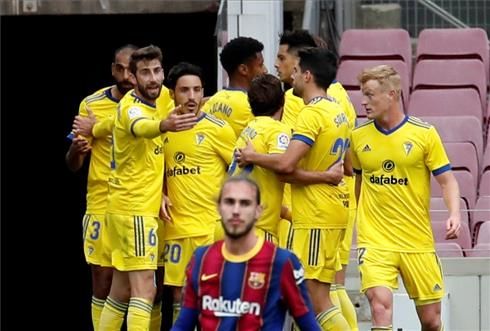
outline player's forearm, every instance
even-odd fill
[[[156,120],[152,120],[144,118],[142,119],[138,119],[134,121],[131,130],[134,135],[138,137],[143,137],[148,139],[152,139],[157,137],[163,133],[160,130],[160,122],[162,121]]]
[[[269,154],[253,153],[250,157],[250,163],[266,168],[280,174],[289,174],[294,171],[294,167],[289,166],[283,158],[284,154]]]
[[[103,120],[95,123],[92,129],[92,134],[94,138],[103,138],[112,134],[113,129],[114,125],[114,117],[108,117]]]
[[[76,172],[77,171],[82,167],[85,155],[75,152],[71,145],[68,151],[65,156],[65,161],[68,167],[72,172]]]
[[[448,209],[450,215],[459,215],[460,211],[460,196],[459,187],[457,182],[453,175],[451,174],[446,181],[440,184],[443,197],[445,203]]]
[[[321,171],[309,171],[301,169],[295,169],[292,174],[283,175],[279,175],[280,180],[286,182],[296,184],[306,185],[321,184],[338,185],[338,182],[333,174],[327,171],[319,172]]]

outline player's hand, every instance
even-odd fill
[[[255,154],[255,151],[252,144],[250,140],[249,140],[244,148],[237,148],[235,151],[235,158],[239,166],[239,167],[243,167],[247,165],[248,164],[252,163],[252,159],[254,154]]]
[[[84,138],[80,136],[76,135],[73,139],[72,141],[72,145],[73,151],[74,152],[78,154],[86,154],[90,152],[91,150],[91,146],[88,141]]]
[[[446,234],[445,238],[446,240],[458,238],[461,226],[460,219],[460,215],[459,213],[456,215],[452,215],[447,219],[446,224]]]
[[[87,137],[92,136],[92,129],[95,124],[98,121],[88,105],[86,108],[88,114],[87,116],[83,116],[77,115],[74,120],[72,127],[73,127],[73,133],[81,135]]]
[[[340,161],[334,164],[325,172],[327,185],[328,184],[337,186],[342,181],[344,174],[344,163],[341,159]]]
[[[169,209],[172,205],[172,204],[169,198],[164,194],[163,193],[161,207],[159,213],[160,218],[168,222],[172,222],[172,220],[170,216]]]
[[[180,114],[183,105],[179,105],[172,110],[169,114],[165,120],[161,121],[160,126],[160,130],[162,133],[168,131],[175,132],[187,130],[192,128],[197,122],[197,116],[193,113]]]

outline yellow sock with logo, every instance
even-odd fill
[[[124,316],[128,308],[128,304],[115,301],[113,298],[107,297],[104,304],[104,307],[100,315],[100,319],[98,325],[98,330],[111,331],[120,331],[122,325],[124,320]]]
[[[371,331],[392,331],[392,325],[388,326],[383,326],[373,327],[372,326]]]
[[[341,308],[341,307],[338,295],[337,294],[337,288],[335,284],[332,284],[330,288],[330,299],[333,305],[337,306],[340,310]]]
[[[352,331],[358,331],[357,317],[355,308],[350,299],[345,288],[345,286],[337,284],[337,294],[340,304],[342,314],[348,323]]]
[[[129,302],[127,321],[127,326],[128,330],[135,331],[148,331],[150,326],[150,321],[152,309],[152,302],[142,298],[132,297]]]
[[[174,303],[173,306],[173,323],[171,324],[174,324],[177,319],[181,309],[181,307],[180,303]]]
[[[318,323],[323,331],[341,331],[350,330],[349,326],[347,322],[341,313],[339,308],[335,306],[317,315],[316,319]]]
[[[91,309],[92,322],[94,330],[94,331],[98,331],[99,322],[100,320],[100,316],[104,307],[105,299],[101,299],[97,298],[94,296],[92,296]]]
[[[161,327],[162,319],[162,302],[158,302],[160,303],[154,303],[153,306],[151,314],[150,323],[150,331],[160,331]]]

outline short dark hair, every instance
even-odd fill
[[[279,45],[288,45],[288,52],[292,53],[296,53],[299,49],[307,47],[316,47],[317,45],[312,35],[306,30],[296,30],[292,31],[286,31],[280,36],[280,40]]]
[[[337,69],[337,59],[333,52],[326,49],[318,48],[305,48],[298,51],[298,55],[300,59],[299,64],[302,72],[306,71],[310,71],[314,78],[315,83],[320,87],[326,90],[335,78]]]
[[[226,44],[220,54],[220,61],[223,67],[229,76],[236,71],[240,64],[246,64],[252,59],[256,58],[258,52],[262,52],[264,48],[263,44],[257,40],[253,38],[247,37],[237,37]]]
[[[171,90],[175,90],[176,85],[179,78],[185,75],[190,75],[197,76],[201,79],[201,84],[204,85],[202,69],[198,66],[187,62],[181,62],[176,65],[172,67],[168,74],[166,86]]]
[[[276,77],[270,74],[264,74],[256,77],[252,80],[250,88],[248,92],[248,100],[252,110],[253,115],[258,116],[273,116],[280,108],[284,106],[284,92],[282,88],[281,81]]]
[[[136,74],[137,68],[137,63],[143,60],[150,60],[158,59],[160,63],[162,63],[163,57],[161,49],[158,46],[150,45],[149,46],[137,49],[131,54],[130,63],[129,68],[130,66],[130,71],[134,74]]]
[[[226,184],[231,183],[244,182],[248,184],[252,187],[255,188],[256,194],[256,201],[259,206],[261,200],[260,193],[260,189],[257,183],[248,177],[243,175],[239,175],[237,176],[232,176],[227,178],[223,183],[220,190],[218,198],[218,203],[220,203],[221,202],[223,190],[226,185]]]
[[[126,50],[135,51],[140,48],[132,44],[127,44],[125,45],[120,47],[115,50],[114,53],[113,62],[116,62],[116,58],[119,53]]]

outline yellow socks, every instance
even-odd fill
[[[335,306],[317,315],[316,319],[317,319],[318,323],[323,331],[343,331],[350,330],[349,326],[347,322],[341,313],[339,308]]]
[[[173,321],[172,325],[176,323],[175,322],[177,319],[181,309],[181,307],[180,303],[174,303],[173,306]]]
[[[162,317],[162,313],[161,311],[162,307],[162,303],[160,302],[158,303],[154,303],[153,306],[151,314],[150,323],[150,331],[160,331],[161,327]]]
[[[142,298],[132,297],[130,300],[128,309],[127,324],[128,330],[137,331],[148,331],[150,326],[150,320],[152,309],[152,302]]]
[[[112,331],[120,331],[121,327],[123,323],[125,313],[128,308],[128,304],[124,303],[118,302],[109,297],[105,301],[104,307],[100,315],[100,319],[99,321],[97,330]]]
[[[335,284],[332,284],[330,288],[330,299],[333,305],[336,306],[340,309],[341,309],[341,307],[338,295],[337,294],[337,288]]]
[[[97,298],[94,296],[92,296],[91,310],[92,320],[94,331],[98,331],[98,327],[100,319],[100,316],[104,306],[105,301],[106,300]]]
[[[388,326],[385,326],[373,327],[372,326],[371,331],[392,331],[392,325]]]
[[[348,323],[352,331],[358,331],[358,328],[356,311],[346,291],[345,286],[337,284],[336,287],[337,288],[336,293],[338,297],[340,303],[340,307],[342,314]]]

